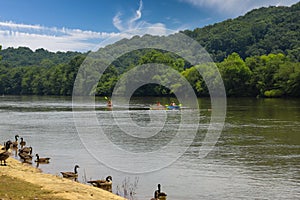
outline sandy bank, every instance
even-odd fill
[[[50,191],[53,196],[55,196],[67,199],[94,200],[103,200],[101,199],[110,200],[125,200],[123,198],[111,193],[104,190],[87,185],[69,180],[61,177],[49,174],[43,174],[37,169],[31,166],[22,163],[10,157],[7,161],[8,166],[0,166],[0,175],[4,175],[20,179],[38,186],[42,187],[42,189]]]

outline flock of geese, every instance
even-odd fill
[[[15,135],[15,141],[8,140],[1,149],[0,152],[0,164],[3,166],[7,166],[6,162],[7,158],[11,155],[11,149],[15,151],[16,153],[24,163],[27,163],[32,164],[33,154],[32,156],[33,150],[34,149],[30,146],[26,146],[26,143],[22,137],[20,139],[20,143],[19,140],[20,135]],[[75,165],[74,170],[73,172],[60,172],[64,178],[67,178],[77,180],[78,174],[78,173],[77,169],[80,168],[79,165]],[[38,164],[46,164],[50,163],[50,158],[48,157],[40,157],[37,153],[35,154],[36,158],[34,161]],[[105,180],[101,180],[89,181],[92,185],[98,185],[95,183],[112,182],[112,178],[113,177],[109,176]],[[18,149],[19,145],[21,147]]]
[[[1,166],[5,166],[7,165],[6,161],[9,157],[11,154],[11,149],[15,150],[16,153],[18,151],[18,155],[23,162],[26,163],[32,164],[33,155],[32,157],[33,148],[30,146],[26,146],[26,143],[22,137],[20,138],[20,142],[18,142],[18,140],[20,136],[19,135],[15,135],[15,140],[13,143],[10,139],[6,142],[5,142],[3,147],[0,147],[0,164]],[[105,180],[95,180],[87,181],[88,184],[89,182],[92,186],[100,188],[105,189],[111,192],[112,176],[107,176]],[[73,172],[59,172],[62,174],[63,178],[66,178],[71,179],[77,181],[78,173],[77,169],[80,168],[79,165],[75,165],[74,170]],[[150,199],[152,200],[165,200],[167,195],[163,192],[161,192],[161,186],[159,183],[157,189],[154,193],[154,198]],[[50,158],[48,157],[41,157],[36,152],[35,157],[36,155],[36,160],[33,160],[37,163],[37,167],[40,163],[46,164],[50,163]],[[110,185],[110,189],[104,188],[103,188],[103,185]],[[19,144],[20,145],[20,149],[18,150],[18,149]]]
[[[31,162],[33,158],[32,153],[33,150],[31,146],[29,147],[25,146],[26,144],[26,143],[22,137],[19,139],[21,139],[20,143],[18,141],[19,135],[15,135],[15,141],[13,142],[9,140],[8,141],[4,143],[4,147],[1,148],[0,153],[0,157],[1,165],[7,166],[6,165],[6,159],[11,155],[10,150],[11,149],[12,149],[19,152],[18,155],[24,163],[33,163]],[[37,153],[35,162],[40,163],[49,163],[50,158],[46,157],[47,158],[41,158]],[[18,147],[20,144],[20,149],[18,151]]]

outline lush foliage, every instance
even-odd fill
[[[244,60],[248,57],[273,53],[282,53],[287,54],[294,60],[300,61],[300,2],[290,7],[273,7],[256,9],[251,11],[245,15],[234,19],[230,19],[223,22],[201,28],[196,28],[194,31],[188,30],[182,32],[197,40],[213,57],[215,61],[221,61],[229,55],[236,51]]]
[[[15,48],[10,47],[0,52],[0,53],[2,57],[2,62],[1,62],[4,66],[11,67],[21,67],[36,66],[48,68],[52,66],[60,64],[69,62],[73,57],[81,54],[82,53],[74,52],[55,52],[57,53],[50,52],[44,49],[38,49],[35,51],[33,51],[27,47],[23,47]]]
[[[184,33],[196,39],[209,51],[216,61],[216,65],[222,77],[225,87],[228,96],[255,96],[276,97],[287,96],[296,97],[300,96],[300,11],[300,2],[290,7],[273,7],[254,10],[241,17],[192,31],[184,31]],[[176,54],[161,50],[159,48],[133,50],[121,56],[110,64],[98,81],[100,72],[95,73],[83,80],[85,85],[90,85],[93,79],[99,84],[91,85],[89,93],[108,96],[112,93],[115,85],[120,81],[121,90],[126,90],[132,83],[140,81],[141,77],[135,76],[119,79],[130,71],[134,71],[136,66],[149,66],[144,68],[144,73],[150,75],[155,72],[151,80],[152,84],[147,84],[139,88],[134,94],[143,96],[172,95],[177,92],[184,91],[184,82],[179,76],[174,83],[171,79],[175,77],[171,72],[175,70],[188,81],[198,96],[209,96],[208,88],[221,84],[221,80],[215,79],[216,73],[213,69],[214,63],[210,62],[194,66]],[[71,95],[73,91],[73,86],[79,67],[88,55],[76,52],[60,52],[54,53],[41,49],[34,51],[24,47],[16,48],[10,48],[0,51],[0,94],[27,95]],[[129,40],[123,40],[98,51],[103,53],[102,58],[109,57],[113,51],[128,49],[136,44],[147,47],[154,38],[159,41],[162,37],[146,35],[141,38],[137,36]],[[172,35],[167,37],[173,49],[181,49],[181,42],[172,39]],[[161,68],[156,68],[146,65],[152,63],[161,63]],[[107,62],[96,58],[89,61],[91,66],[96,62]],[[91,67],[90,70],[98,71]],[[119,49],[113,48],[118,45]],[[163,84],[154,84],[158,82]],[[169,68],[162,67],[169,66]]]
[[[288,57],[281,53],[249,57],[244,61],[237,53],[233,53],[221,62],[216,64],[221,74],[226,90],[227,96],[264,96],[268,97],[291,96],[300,96],[300,63],[293,61]],[[8,67],[0,64],[0,94],[53,95],[71,95],[73,90],[73,85],[79,68],[85,57],[84,55],[78,55],[67,63],[63,63],[49,67],[34,66],[28,67],[23,66],[19,67]],[[180,58],[169,60],[167,55],[161,52],[153,50],[140,57],[137,61],[140,65],[154,62],[153,58],[158,62],[165,58],[167,65],[180,72],[182,76],[186,78],[198,96],[208,96],[209,94],[204,78],[208,79],[213,76],[212,67],[213,63],[209,63],[190,67],[184,69],[184,61]],[[155,69],[155,72],[164,75],[154,76],[153,81],[157,80],[166,85],[170,85],[169,89],[161,85],[155,84],[151,84],[145,85],[137,90],[135,95],[170,95],[183,85],[179,80],[172,85],[170,82],[172,76],[169,71],[162,69]],[[93,91],[98,95],[110,95],[123,72],[121,74],[113,64],[103,74],[98,84]],[[153,73],[153,69],[145,68],[145,73],[149,74]],[[139,77],[131,77],[124,80],[137,81]],[[121,85],[126,88],[129,83],[124,82]],[[201,67],[203,78],[198,71]]]
[[[2,51],[3,60],[1,61],[0,68],[0,94],[12,94],[17,95],[21,94],[32,95],[72,95],[73,83],[76,77],[78,69],[85,57],[85,56],[78,53],[71,52],[63,53],[59,52],[55,54],[42,50],[38,50],[33,52],[27,48],[23,48],[14,49],[10,48],[6,50]],[[45,56],[36,56],[43,52],[44,52]],[[48,55],[52,55],[53,60],[50,60],[51,56]],[[73,55],[73,59],[70,59],[71,55]],[[7,51],[9,52],[9,57],[8,55]]]

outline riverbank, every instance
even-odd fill
[[[7,166],[0,166],[0,198],[1,200],[21,198],[19,199],[51,199],[62,200],[67,199],[72,200],[76,199],[81,200],[81,199],[88,200],[97,200],[101,199],[110,200],[124,200],[124,198],[111,193],[104,190],[87,185],[70,180],[55,175],[40,173],[42,172],[38,169],[26,164],[24,164],[12,158],[7,158]]]

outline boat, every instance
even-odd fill
[[[150,108],[150,110],[165,110],[166,108],[166,107],[162,105],[158,105],[154,104],[156,105],[151,105]]]
[[[180,106],[178,105],[170,105],[165,108],[168,110],[179,110],[180,108]]]
[[[181,107],[181,105],[175,105],[177,104],[173,105],[166,105],[164,106],[158,103],[159,104],[152,105],[150,106],[150,110],[179,110]]]
[[[164,110],[167,108],[159,103],[161,102],[157,102],[156,104],[150,106],[150,110]]]

